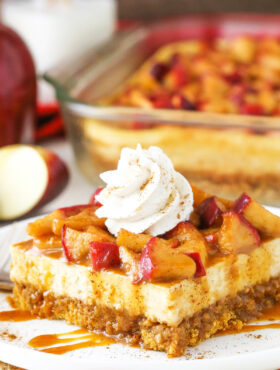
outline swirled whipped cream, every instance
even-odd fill
[[[120,229],[125,229],[134,233],[141,233],[145,232],[153,236],[162,234],[170,230],[180,222],[188,219],[193,209],[193,195],[191,187],[189,183],[180,173],[176,172],[171,161],[163,152],[160,148],[152,146],[147,150],[142,149],[139,144],[135,150],[127,148],[122,149],[120,159],[116,170],[104,172],[99,176],[107,185],[96,198],[102,205],[96,212],[97,216],[107,218],[106,223],[107,229],[116,236]]]

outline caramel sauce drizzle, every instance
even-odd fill
[[[107,337],[104,335],[90,332],[85,329],[78,329],[78,330],[66,333],[45,335],[42,335],[35,337],[28,342],[28,345],[36,349],[40,348],[39,351],[47,353],[56,354],[62,354],[78,349],[90,347],[100,346],[104,346],[116,343],[115,339]],[[54,345],[65,343],[71,343],[73,344],[62,346],[56,346]],[[77,343],[72,343],[77,341],[80,341]],[[56,347],[49,347],[54,346]],[[49,348],[42,348],[47,347]]]
[[[102,334],[94,333],[82,328],[77,330],[69,332],[56,334],[50,334],[37,336],[31,339],[28,343],[29,346],[42,352],[60,355],[74,350],[91,347],[100,346],[105,346],[116,343],[117,339],[108,337]],[[266,323],[268,324],[248,325],[243,326],[241,330],[230,329],[216,333],[215,337],[235,334],[252,332],[265,329],[280,329],[280,323]],[[5,321],[18,322],[36,319],[37,318],[28,311],[14,310],[4,311],[0,312],[0,321]],[[280,320],[280,302],[271,308],[264,310],[258,321],[260,322],[265,321],[269,321]],[[71,343],[66,345],[60,345],[65,343]]]
[[[37,318],[28,311],[14,310],[10,310],[12,311],[4,311],[0,312],[0,321],[7,321],[16,322],[27,321],[32,320]]]
[[[74,350],[91,347],[100,346],[105,346],[113,344],[118,341],[114,338],[110,338],[102,334],[94,333],[82,328],[77,330],[69,332],[57,334],[50,334],[37,336],[31,339],[28,343],[29,346],[42,352],[60,355]],[[230,329],[216,333],[215,337],[244,333],[252,332],[265,329],[280,329],[280,323],[267,323],[269,324],[251,325],[244,325],[241,330]],[[28,311],[13,310],[9,311],[0,312],[0,321],[11,321],[15,322],[26,321],[35,319],[37,318]],[[258,322],[267,321],[280,320],[280,303],[271,308],[264,310]],[[66,345],[62,345],[60,344],[70,343]]]
[[[216,334],[215,335],[216,337],[229,335],[243,333],[252,332],[264,329],[280,329],[280,323],[272,323],[274,324],[255,325],[246,325],[241,328],[243,329],[237,330],[232,329],[234,330],[229,329],[219,332]]]

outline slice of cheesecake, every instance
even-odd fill
[[[143,233],[134,233],[122,229],[116,237],[109,232],[103,219],[96,216],[96,211],[100,206],[94,196],[90,205],[76,206],[58,210],[46,217],[29,224],[27,231],[33,239],[11,246],[12,260],[11,278],[15,285],[13,298],[16,306],[44,318],[59,319],[93,330],[105,332],[133,344],[139,344],[148,349],[165,351],[172,356],[181,355],[188,346],[193,346],[214,335],[217,331],[232,328],[240,329],[243,324],[258,317],[263,309],[271,306],[280,300],[280,218],[270,213],[244,193],[235,203],[213,197],[193,187],[194,209],[188,221],[179,223],[176,227],[164,234],[156,237]]]
[[[11,279],[15,282],[14,301],[16,306],[39,316],[54,319],[62,319],[89,329],[101,331],[133,344],[139,344],[148,349],[165,351],[172,356],[183,354],[187,346],[195,345],[215,334],[219,330],[241,328],[244,323],[257,317],[263,309],[274,305],[280,298],[280,218],[270,213],[245,193],[234,202],[207,194],[191,185],[180,173],[176,172],[170,159],[156,146],[144,151],[139,145],[135,150],[123,148],[117,169],[100,175],[107,187],[96,191],[88,204],[59,209],[47,216],[28,225],[27,232],[33,239],[12,246],[12,260]]]

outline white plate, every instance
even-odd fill
[[[280,367],[280,330],[274,329],[269,329],[252,332],[213,338],[194,348],[188,349],[185,356],[178,358],[168,359],[165,353],[147,351],[118,344],[101,347],[95,347],[77,350],[61,355],[46,354],[32,349],[26,345],[30,339],[38,335],[47,334],[65,333],[76,329],[76,327],[68,325],[61,321],[33,320],[25,322],[0,322],[0,334],[5,332],[16,335],[16,339],[12,341],[2,335],[0,337],[0,360],[17,366],[32,370],[66,369],[71,370],[84,369],[105,370],[152,370],[159,369],[163,370],[198,369],[207,369],[224,370],[237,369],[272,370]],[[24,230],[29,219],[0,229],[0,259],[2,247],[8,248],[7,243],[16,242],[26,238]],[[9,306],[5,299],[6,295],[0,292],[0,311],[7,310]],[[280,214],[280,210],[273,208],[274,213]]]

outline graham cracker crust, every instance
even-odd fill
[[[133,345],[137,344],[146,349],[164,351],[170,356],[181,356],[188,346],[196,346],[201,342],[213,336],[216,332],[228,329],[241,330],[243,325],[259,317],[263,309],[271,307],[280,300],[280,276],[263,283],[247,288],[234,297],[229,297],[212,305],[191,317],[184,319],[178,326],[173,327],[157,322],[153,322],[142,316],[133,317],[124,311],[118,311],[108,307],[97,305],[88,305],[79,300],[66,297],[55,297],[51,292],[41,292],[31,285],[15,284],[13,295],[14,303],[17,308],[27,310],[41,318],[56,319],[62,319],[71,324],[79,325],[92,331],[96,330],[112,336],[117,335],[119,339]]]

